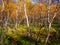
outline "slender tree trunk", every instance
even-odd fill
[[[9,12],[10,8],[9,8],[7,10],[7,15],[4,17],[6,18],[5,23],[6,30],[8,33],[8,26],[9,16]],[[8,8],[9,6],[9,2],[8,4],[9,1],[7,1]]]
[[[25,17],[27,22],[27,26],[29,29],[29,22],[28,17],[26,11],[26,0],[24,0],[24,7]]]
[[[27,32],[27,37],[28,35],[28,31],[30,33],[30,37],[31,37],[31,31],[29,27],[29,21],[28,16],[26,10],[26,0],[24,0],[24,12],[26,20],[27,28],[28,28],[26,34]],[[31,45],[31,43],[29,44]],[[32,39],[30,39],[30,40],[31,40]]]
[[[18,25],[18,10],[16,10],[16,24],[15,26],[17,29]]]
[[[48,8],[47,14],[48,12],[47,16],[48,28],[47,32],[48,30],[48,36],[47,34],[46,40],[44,45],[48,45],[47,44],[50,34],[50,32],[51,24],[49,20],[50,20],[49,17],[50,13],[49,15],[50,11],[51,0],[49,0],[48,3],[48,5],[47,10]]]
[[[18,26],[18,7],[19,9],[18,4],[19,4],[18,1],[20,0],[16,0],[17,9],[16,10],[16,23],[15,28],[19,27]]]
[[[57,3],[56,5],[56,9],[54,13],[54,15],[50,23],[49,14],[50,10],[49,12],[50,8],[51,0],[49,1],[48,10],[48,34],[44,45],[47,45],[48,40],[50,35],[50,31],[51,27],[53,21],[56,16],[57,8]]]

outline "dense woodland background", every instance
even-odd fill
[[[60,0],[0,0],[0,45],[60,45]]]

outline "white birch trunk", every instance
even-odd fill
[[[48,12],[47,16],[48,20],[47,19],[48,23],[48,31],[47,29],[48,32],[48,36],[47,34],[46,40],[44,45],[47,45],[48,40],[50,35],[50,31],[49,33],[51,26],[51,24],[49,20],[49,14],[50,16],[49,12],[50,13],[49,9],[50,11],[51,0],[48,1],[48,5],[47,10],[48,8],[47,14]]]
[[[50,23],[49,14],[50,11],[49,10],[50,10],[51,0],[49,0],[48,10],[48,34],[44,45],[48,45],[47,44],[50,34],[50,32],[49,32],[51,28],[51,25],[53,21],[56,16],[56,14],[57,8],[56,9],[56,10],[52,19]],[[57,7],[57,4],[56,6]]]
[[[15,25],[17,29],[18,25],[18,11],[16,9],[16,25]]]
[[[8,30],[8,26],[9,14],[9,7],[7,10],[7,15],[4,17],[6,18],[5,23],[6,30]],[[9,5],[8,1],[7,4],[8,5]]]
[[[15,28],[19,27],[18,26],[18,0],[16,0],[17,9],[16,10],[16,23]]]
[[[2,12],[4,9],[4,1],[2,0]]]
[[[27,27],[29,27],[29,23],[28,18],[26,11],[26,0],[24,0],[24,8],[25,16],[27,23]]]

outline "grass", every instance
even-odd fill
[[[29,44],[34,45],[35,45],[36,41],[31,41],[33,40],[29,41],[31,40],[26,40],[26,38],[22,38],[21,36],[25,36],[27,31],[27,27],[25,24],[21,25],[17,28],[16,29],[14,28],[8,27],[8,31],[7,32],[5,26],[4,28],[3,32],[4,30],[4,35],[7,36],[4,38],[7,38],[3,40],[6,40],[4,42],[6,45],[31,45]],[[41,34],[46,34],[47,36],[47,30],[46,32],[47,28],[43,27],[41,29],[38,27],[36,27],[32,25],[30,25],[30,29],[37,34],[36,37],[40,31]],[[43,45],[45,40],[46,36],[42,35],[40,35],[40,42],[41,40],[40,44],[37,45],[43,44],[41,45]],[[51,31],[51,35],[53,35],[54,32],[56,33],[56,32],[55,28],[51,28],[50,33]],[[50,44],[52,45],[56,45],[58,43],[54,42],[52,43]],[[0,35],[1,37],[1,32],[2,28],[0,26]],[[58,45],[60,45],[59,42]],[[54,40],[56,41],[55,38]],[[55,36],[53,36],[51,36],[53,37]],[[5,34],[6,34],[7,35],[5,35]],[[34,34],[33,33],[33,35],[34,35]],[[52,40],[53,40],[54,39],[52,39]],[[16,44],[14,44],[14,43],[15,43]]]

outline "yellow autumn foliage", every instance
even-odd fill
[[[17,7],[17,5],[13,3],[9,3],[9,8],[16,9]]]
[[[54,12],[56,9],[56,5],[53,5],[53,3],[50,7],[50,12]]]

